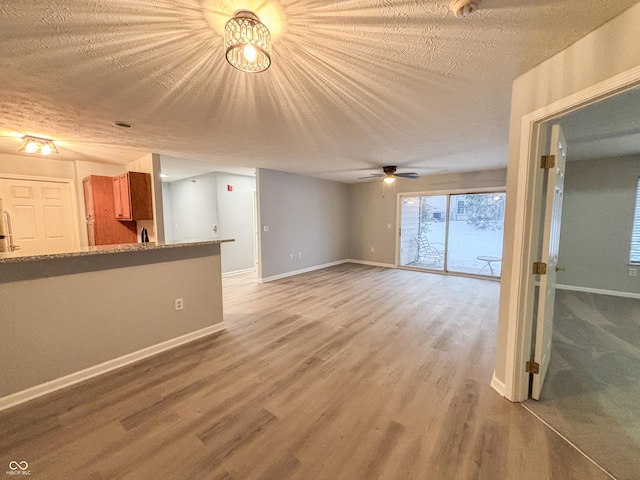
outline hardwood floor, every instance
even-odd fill
[[[266,284],[242,277],[225,278],[224,292],[226,331],[7,411],[0,412],[0,462],[28,461],[33,478],[140,479],[284,480],[459,479],[603,479],[610,478],[519,405],[508,402],[489,387],[494,361],[499,283],[490,281],[346,264]]]

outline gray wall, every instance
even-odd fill
[[[217,190],[217,176],[213,173],[171,182],[168,191],[170,195],[169,203],[171,207],[171,227],[165,228],[165,236],[169,236],[174,242],[215,239],[219,234],[213,231],[213,225],[219,225]],[[163,193],[168,192],[164,186]],[[167,234],[168,230],[172,233]]]
[[[217,173],[217,188],[219,224],[219,238],[234,238],[234,242],[222,244],[222,269],[223,273],[240,271],[255,268],[254,245],[255,241],[254,216],[254,192],[256,188],[256,179],[253,177],[223,173]],[[233,186],[233,191],[228,191],[227,185]]]
[[[640,156],[609,159],[568,162],[566,169],[565,189],[559,258],[559,265],[566,267],[566,272],[559,273],[557,281],[561,284],[583,287],[636,293],[640,292],[640,277],[629,277],[629,256],[637,183],[640,176]]]
[[[396,188],[387,189],[384,198],[382,194],[382,181],[376,181],[350,185],[348,206],[350,222],[349,235],[349,258],[359,260],[385,264],[395,264],[395,245],[397,233],[396,219],[397,215],[397,193],[412,193],[487,188],[504,189],[506,182],[506,169],[459,173],[424,176],[417,180],[401,179],[396,180]]]
[[[228,273],[255,268],[254,241],[255,243],[253,193],[257,187],[255,177],[215,172],[163,184],[162,191],[162,199],[165,206],[165,237],[167,241],[174,242],[223,238],[233,238],[235,242],[222,244],[222,273]],[[228,191],[227,185],[233,185],[233,191]],[[217,232],[213,231],[213,225],[217,225]]]
[[[349,212],[348,205],[350,197],[348,192],[349,186],[345,184],[259,168],[257,176],[261,243],[261,268],[260,277],[263,279],[311,267],[348,259]],[[263,226],[269,226],[269,231],[265,232]]]
[[[0,397],[58,378],[191,332],[223,323],[219,245],[211,245],[80,257],[16,264],[20,271],[28,266],[40,276],[55,275],[49,278],[36,278],[19,281],[0,281],[0,300],[2,320],[2,334],[0,338]],[[175,312],[173,303],[176,298],[184,298],[184,310]],[[110,268],[110,264],[123,262],[134,266]],[[91,271],[94,263],[102,265],[101,270]],[[12,265],[4,264],[0,268],[9,269]]]
[[[640,22],[640,2],[625,12],[592,32],[566,49],[517,78],[513,83],[509,140],[509,151],[503,258],[495,378],[497,382],[505,383],[507,379],[507,363],[512,364],[514,358],[508,358],[508,343],[516,340],[508,336],[509,332],[518,332],[516,325],[519,319],[514,317],[513,311],[521,315],[519,306],[510,304],[520,295],[511,290],[519,287],[519,279],[512,278],[513,267],[529,260],[514,256],[516,233],[520,234],[520,227],[516,224],[518,212],[516,202],[520,195],[518,182],[521,169],[528,168],[528,159],[520,157],[523,118],[534,112],[596,85],[619,74],[630,71],[640,65],[640,51],[637,47],[638,29]]]

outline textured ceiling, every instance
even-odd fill
[[[448,10],[449,0],[358,0],[344,1],[284,0],[264,8],[279,34],[273,45],[272,68],[261,74],[247,74],[234,70],[224,61],[220,22],[243,5],[258,9],[276,0],[231,0],[0,0],[0,152],[16,153],[20,135],[31,134],[56,139],[61,158],[126,163],[148,152],[235,167],[262,167],[349,182],[391,163],[423,174],[502,167],[506,166],[511,83],[515,77],[571,44],[633,4],[636,0],[483,0],[475,16],[459,20]],[[115,120],[130,122],[134,127],[125,131],[110,125]]]

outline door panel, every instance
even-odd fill
[[[443,271],[445,266],[446,221],[447,201],[447,195],[429,196],[406,197],[402,199],[400,242],[400,265],[417,268]]]
[[[37,236],[36,213],[33,205],[24,205],[18,204],[14,199],[13,206],[13,224],[12,222],[13,229],[14,241],[19,242],[36,240]],[[6,202],[10,205],[11,205],[11,202]]]
[[[559,248],[565,169],[567,151],[564,136],[559,125],[552,125],[550,154],[555,156],[555,167],[549,169],[547,175],[541,257],[540,261],[547,264],[547,275],[540,275],[534,361],[539,364],[539,373],[533,375],[532,394],[533,399],[539,400],[550,359],[554,309],[555,303],[556,272]]]
[[[72,205],[72,187],[70,183],[47,181],[0,178],[0,196],[3,200],[4,208],[11,216],[14,244],[20,247],[15,253],[16,256],[33,255],[71,251],[78,249],[78,243],[74,231],[76,221]]]

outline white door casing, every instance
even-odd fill
[[[74,213],[72,184],[65,181],[55,181],[2,177],[0,181],[0,196],[3,200],[4,209],[8,211],[11,217],[13,243],[20,248],[15,252],[15,256],[35,255],[66,252],[75,250],[79,247],[76,232],[76,217]]]
[[[534,361],[539,364],[539,373],[533,375],[532,394],[533,399],[539,400],[543,383],[547,373],[550,360],[554,313],[557,266],[559,248],[566,159],[567,152],[566,143],[560,125],[552,125],[550,155],[555,156],[555,166],[547,170],[543,234],[540,262],[547,264],[547,273],[540,276]]]

